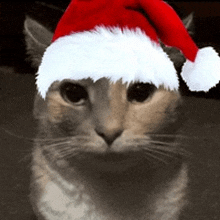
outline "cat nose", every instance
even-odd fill
[[[102,129],[102,131],[97,129],[95,129],[96,133],[103,138],[108,145],[108,146],[112,146],[111,145],[122,133],[123,132],[122,129],[107,130],[103,131]]]

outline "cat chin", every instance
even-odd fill
[[[133,168],[143,166],[143,163],[146,168],[152,168],[152,164],[147,159],[141,152],[128,152],[120,153],[114,152],[108,153],[110,152],[104,153],[90,153],[86,152],[88,153],[83,154],[82,153],[80,157],[70,159],[65,162],[66,161],[61,161],[56,163],[61,169],[64,168],[70,168],[76,169],[74,168],[95,172],[123,172]]]
[[[108,154],[100,155],[96,155],[92,157],[87,160],[87,164],[93,169],[101,171],[116,172],[122,172],[128,170],[129,168],[137,166],[141,159],[136,156],[132,156],[128,154],[106,153]]]
[[[71,158],[67,158],[51,160],[49,157],[45,157],[46,160],[48,164],[58,171],[65,172],[71,171],[71,170],[76,168],[86,170],[97,171],[118,172],[122,172],[127,170],[130,168],[138,166],[141,163],[149,164],[149,163],[145,157],[139,152],[126,152],[122,153],[114,152],[97,153],[92,152],[92,153],[85,152],[81,154],[79,155],[81,156]]]

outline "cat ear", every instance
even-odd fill
[[[174,64],[175,68],[179,73],[183,64],[186,60],[184,56],[180,51],[179,49],[172,47],[168,47],[161,43],[162,49],[163,47],[164,52],[166,52],[169,57]],[[190,14],[182,20],[183,23],[186,28],[191,36],[194,34],[194,26],[193,17],[194,13],[192,13]]]
[[[26,45],[27,53],[30,57],[31,62],[33,66],[37,68],[40,64],[42,59],[42,57],[46,49],[51,43],[53,33],[50,31],[45,27],[36,21],[30,18],[31,17],[26,17],[24,24],[24,30]]]
[[[191,13],[186,17],[182,20],[183,23],[186,28],[191,36],[195,33],[194,32],[195,26],[193,21],[194,17],[194,13],[193,12]]]

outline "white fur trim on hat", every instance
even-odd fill
[[[203,91],[207,92],[209,89],[213,87],[219,82],[220,78],[220,59],[216,51],[211,47],[207,47],[199,50],[197,54],[196,58],[194,62],[187,60],[183,67],[181,75],[191,91]]]
[[[179,85],[178,78],[173,64],[167,55],[157,43],[151,41],[140,29],[130,30],[127,29],[123,31],[119,28],[108,29],[104,27],[98,27],[93,31],[89,31],[76,33],[59,38],[48,47],[42,59],[42,62],[39,69],[36,83],[39,91],[43,98],[45,98],[47,90],[54,81],[61,81],[65,79],[79,80],[85,78],[91,78],[95,81],[101,78],[106,77],[115,82],[120,79],[124,82],[131,82],[135,81],[148,82],[152,83],[158,87],[162,85],[166,88],[171,90],[178,89]]]

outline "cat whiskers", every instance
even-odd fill
[[[182,156],[187,157],[192,155],[189,152],[182,148],[182,145],[177,141],[170,142],[170,138],[174,138],[174,135],[156,135],[164,139],[165,137],[168,138],[167,141],[156,140],[152,139],[148,136],[144,137],[139,137],[135,138],[131,141],[132,140],[127,140],[128,144],[132,146],[132,145],[139,150],[143,151],[144,155],[146,155],[147,159],[152,160],[152,159],[156,160],[153,162],[161,162],[167,164],[170,160],[175,159],[179,159],[181,155]]]
[[[164,163],[167,164],[169,163],[163,158],[159,156],[161,155],[157,155],[153,154],[156,152],[150,150],[149,152],[149,149],[143,149],[144,151],[145,156],[147,156],[148,161],[150,159],[152,161],[151,159],[155,159],[154,160],[153,162],[159,162],[157,161],[162,162]],[[156,158],[156,161],[155,160]]]
[[[41,144],[40,142],[41,147],[43,147],[45,153],[49,156],[55,160],[58,159],[65,159],[72,158],[77,156],[83,152],[83,148],[86,148],[91,147],[92,143],[91,144],[91,139],[90,137],[80,136],[76,136],[76,137],[58,138],[59,139],[49,140],[42,140]]]
[[[151,133],[149,134],[151,137],[166,138],[175,138],[182,139],[186,139],[193,138],[182,134],[161,134]],[[146,135],[148,135],[147,133]]]

